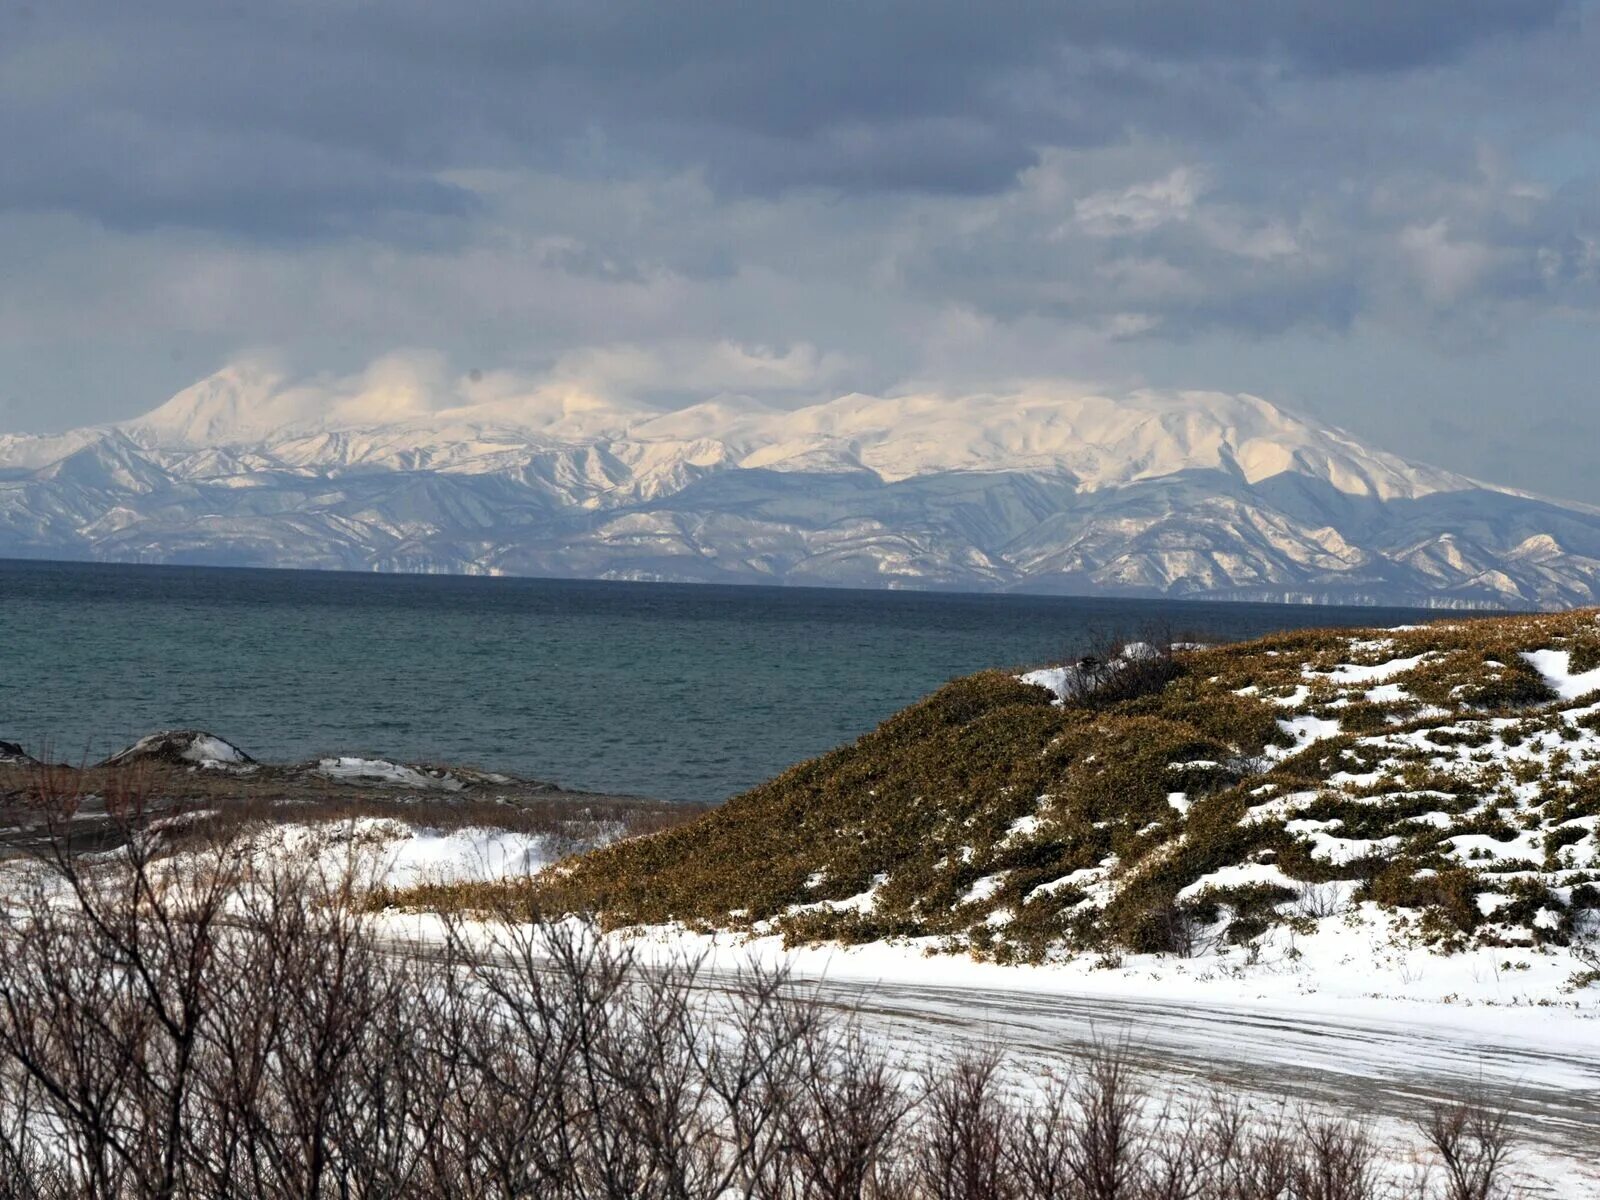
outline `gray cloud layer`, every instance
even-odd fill
[[[1600,501],[1579,443],[1598,434],[1591,351],[1600,304],[1600,45],[1593,4],[1545,0],[1135,2],[807,4],[550,2],[443,5],[422,0],[38,5],[0,3],[0,334],[0,425],[39,430],[131,414],[238,353],[271,348],[307,366],[347,369],[397,349],[436,349],[460,365],[547,364],[598,353],[677,363],[685,346],[741,343],[827,365],[793,381],[795,397],[907,381],[968,386],[1049,374],[1258,390],[1413,454],[1468,471]],[[670,372],[626,386],[665,399],[686,391]]]

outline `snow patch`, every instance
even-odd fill
[[[958,902],[958,904],[967,904],[978,903],[992,898],[1003,885],[1010,871],[1001,871],[976,880]]]
[[[1337,684],[1379,683],[1414,669],[1431,656],[1428,652],[1407,658],[1400,658],[1374,665],[1340,665],[1325,673],[1319,673],[1307,668],[1307,678],[1318,679]]]
[[[1005,846],[1025,841],[1033,836],[1041,828],[1042,822],[1039,817],[1032,815],[1026,815],[1018,818],[1010,824],[1000,840],[1000,845]]]
[[[1244,863],[1227,866],[1201,877],[1177,892],[1178,899],[1190,899],[1210,888],[1219,889],[1263,885],[1279,886],[1297,891],[1299,886],[1274,865],[1257,863]]]
[[[350,869],[363,885],[404,888],[426,883],[450,883],[518,878],[534,874],[555,860],[560,852],[549,835],[483,827],[448,830],[420,828],[389,818],[363,817],[315,824],[289,823],[267,827],[250,837],[246,852],[256,860],[275,858],[300,864],[311,863],[331,880]]]
[[[1539,672],[1544,681],[1561,699],[1569,700],[1578,698],[1600,688],[1600,668],[1575,674],[1571,671],[1569,651],[1545,649],[1522,653],[1522,657]]]
[[[1108,876],[1118,861],[1112,856],[1095,867],[1081,868],[1059,878],[1041,884],[1031,889],[1024,899],[1025,903],[1037,897],[1050,895],[1057,891],[1068,888],[1077,888],[1089,893],[1089,903],[1101,906],[1110,900],[1111,890]]]
[[[1397,682],[1379,685],[1369,689],[1364,694],[1364,699],[1370,703],[1391,703],[1400,702],[1410,699],[1409,695]]]
[[[878,892],[888,878],[887,874],[881,873],[872,877],[869,887],[864,891],[847,898],[839,900],[823,900],[804,904],[792,905],[785,911],[785,915],[796,915],[816,911],[851,912],[869,914],[875,910]]]
[[[1133,642],[1124,646],[1117,657],[1103,662],[1088,657],[1077,664],[1037,669],[1015,677],[1021,682],[1046,688],[1056,696],[1055,704],[1058,708],[1068,701],[1082,698],[1104,684],[1111,675],[1131,663],[1161,658],[1163,652],[1148,642]]]
[[[1286,720],[1277,720],[1278,727],[1294,739],[1292,746],[1267,746],[1264,757],[1274,761],[1286,759],[1304,750],[1315,743],[1341,734],[1339,721],[1307,715],[1303,715]]]
[[[237,747],[213,735],[202,735],[194,739],[182,755],[186,760],[201,764],[222,764],[233,765],[245,763],[248,759]]]
[[[446,774],[435,776],[387,760],[340,756],[320,759],[315,769],[316,773],[330,778],[379,783],[409,788],[457,791],[463,787],[462,782]]]

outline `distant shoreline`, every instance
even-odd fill
[[[1158,607],[1173,605],[1230,605],[1293,609],[1316,608],[1406,611],[1439,615],[1453,612],[1507,614],[1541,610],[1512,608],[1480,601],[1419,595],[1414,603],[1399,603],[1377,596],[1358,593],[1336,597],[1294,589],[1255,595],[1232,589],[1220,592],[1167,595],[1148,589],[1119,589],[1047,590],[1025,587],[974,590],[931,583],[908,587],[897,581],[885,587],[865,587],[849,584],[662,578],[617,578],[581,575],[528,575],[483,571],[356,569],[329,566],[215,562],[181,562],[19,555],[13,546],[0,556],[0,568],[59,567],[149,571],[295,574],[356,580],[405,579],[512,582],[625,588],[646,587],[706,591],[767,591],[872,597],[923,595],[977,600],[1013,598],[1043,601],[1086,601]]]

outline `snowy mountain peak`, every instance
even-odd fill
[[[452,378],[431,360],[396,357],[380,361],[354,376],[293,379],[262,360],[233,364],[180,392],[158,408],[120,426],[144,444],[167,449],[254,445],[334,432],[358,432],[381,436],[403,433],[414,442],[461,440],[485,430],[514,430],[533,438],[581,440],[617,433],[654,410],[612,401],[560,380],[532,385],[506,373]]]
[[[294,392],[285,390],[282,376],[262,362],[245,361],[227,367],[181,391],[153,411],[122,426],[139,441],[148,445],[172,448],[211,448],[270,438],[309,414],[294,410]]]
[[[867,470],[888,482],[953,471],[1042,471],[1069,476],[1089,492],[1192,471],[1228,471],[1252,485],[1281,474],[1309,475],[1347,494],[1388,500],[1472,488],[1472,481],[1365,448],[1348,435],[1308,423],[1255,396],[1196,391],[1140,391],[1118,397],[1042,384],[1015,392],[966,395],[920,392],[883,396],[854,393],[796,409],[777,408],[739,397],[720,397],[668,412],[597,396],[571,384],[523,384],[509,377],[453,379],[425,365],[395,360],[342,380],[293,381],[261,362],[229,366],[121,428],[151,448],[276,447],[295,465],[385,464],[412,469],[525,446],[577,443],[626,448],[659,443],[725,447],[723,456],[745,468],[782,471]]]
[[[761,413],[734,423],[727,439],[750,449],[744,465],[779,466],[787,459],[851,458],[889,482],[947,471],[1035,470],[1068,474],[1091,491],[1196,470],[1231,470],[1252,484],[1285,472],[1314,475],[1348,494],[1390,499],[1472,487],[1471,481],[1363,448],[1345,434],[1312,426],[1257,397],[1210,392],[1142,391],[1118,398],[1039,387],[1011,394],[964,396],[925,393],[888,397],[850,395],[813,407],[778,413]]]
[[[1057,383],[968,395],[929,391],[845,395],[793,408],[722,393],[668,412],[566,377],[529,380],[504,372],[455,377],[432,359],[394,357],[351,377],[293,379],[264,361],[235,364],[126,424],[45,438],[0,437],[0,555],[625,578],[1085,592],[1460,605],[1558,606],[1600,600],[1600,511],[1502,490],[1372,449],[1346,433],[1299,418],[1256,396],[1200,391],[1138,391],[1116,397]]]

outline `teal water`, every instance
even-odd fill
[[[1410,610],[362,574],[0,561],[0,736],[69,761],[100,757],[159,727],[200,727],[219,733],[265,761],[291,761],[331,752],[472,764],[585,788],[681,799],[719,800],[854,736],[950,678],[988,666],[1022,666],[1075,656],[1113,634],[1161,625],[1216,641],[1311,625],[1395,624],[1417,616]]]

